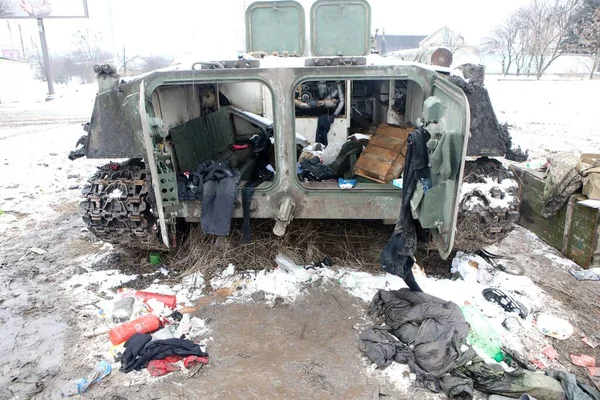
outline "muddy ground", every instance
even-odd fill
[[[59,399],[60,388],[68,381],[86,375],[105,354],[95,354],[88,345],[105,337],[85,338],[80,319],[92,318],[84,301],[73,297],[61,284],[68,278],[86,271],[81,266],[87,255],[107,251],[107,246],[90,238],[78,214],[78,189],[102,160],[67,160],[66,156],[82,133],[80,124],[86,120],[88,113],[75,97],[69,100],[57,99],[55,104],[40,104],[31,112],[16,106],[0,105],[0,144],[2,148],[0,186],[0,329],[0,399]],[[367,360],[357,350],[357,338],[360,328],[370,323],[365,317],[367,304],[334,285],[314,285],[294,302],[273,306],[261,301],[242,304],[211,304],[198,311],[198,315],[208,320],[210,364],[191,377],[175,373],[162,378],[140,378],[115,372],[84,396],[91,399],[151,399],[174,398],[243,399],[297,398],[376,399],[385,394],[394,399],[443,398],[411,388],[401,390],[388,381],[369,373]],[[524,229],[518,228],[493,251],[514,257],[506,263],[516,263],[545,291],[561,303],[558,310],[566,314],[575,327],[575,335],[565,341],[547,339],[559,351],[563,365],[583,378],[583,370],[570,364],[567,355],[585,353],[600,359],[600,351],[592,349],[579,340],[581,335],[599,333],[598,282],[576,282],[567,271],[568,263],[557,253]]]

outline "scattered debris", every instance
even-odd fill
[[[536,321],[536,325],[539,331],[548,336],[553,337],[560,340],[566,340],[573,334],[574,330],[571,324],[567,321],[563,319],[553,316],[546,314],[539,314]]]
[[[80,185],[76,184],[72,185],[71,184],[68,188],[68,190],[76,190],[80,188]]]
[[[587,355],[583,355],[583,354],[579,356],[571,354],[570,356],[571,362],[575,365],[583,367],[594,367],[596,366],[596,362],[594,357]]]
[[[528,314],[528,310],[521,304],[510,297],[501,290],[496,288],[488,288],[483,290],[482,294],[486,300],[494,303],[499,305],[506,311],[512,313],[516,313],[522,318],[526,318]]]
[[[594,349],[595,348],[599,345],[600,345],[600,335],[594,335],[590,336],[586,336],[582,337],[582,341],[592,348]]]
[[[161,323],[158,317],[152,314],[150,314],[110,329],[109,334],[110,340],[113,345],[117,345],[126,341],[136,333],[146,333],[153,332],[159,329]]]
[[[548,359],[553,360],[557,359],[559,357],[559,353],[550,345],[548,345],[542,349],[542,354],[544,354]]]
[[[265,293],[263,290],[259,290],[259,291],[252,293],[252,295],[251,296],[254,301],[261,301],[265,299]]]
[[[29,247],[28,251],[34,253],[38,255],[43,255],[47,254],[47,251],[40,248],[34,247],[30,248]]]
[[[573,270],[572,268],[569,272],[576,280],[580,281],[585,280],[598,281],[600,280],[600,276],[596,273],[595,269],[581,270]]]
[[[96,384],[100,382],[107,376],[112,372],[112,367],[110,363],[106,361],[101,361],[96,367],[94,372],[86,378],[81,378],[77,380],[70,382],[64,386],[61,392],[62,397],[68,397],[84,393],[91,385]]]

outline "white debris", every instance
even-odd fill
[[[492,266],[479,256],[458,251],[452,262],[451,273],[459,273],[463,279],[468,282],[478,282],[483,284],[487,284],[493,279],[490,273],[493,269]]]
[[[123,192],[121,189],[117,188],[112,191],[112,192],[108,194],[108,198],[111,199],[118,199],[122,197],[123,196]]]
[[[38,255],[44,255],[48,252],[47,251],[40,248],[34,247],[30,248],[29,247],[28,251],[34,253]]]

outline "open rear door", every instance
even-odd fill
[[[310,18],[311,22],[311,48],[313,56],[362,56],[370,53],[371,8],[366,0],[318,0],[312,5]]]
[[[468,101],[462,90],[442,78],[435,78],[430,96],[424,101],[421,122],[431,136],[428,146],[429,150],[430,182],[429,189],[423,190],[422,184],[417,184],[417,190],[411,200],[411,210],[414,218],[418,219],[423,228],[429,229],[442,258],[446,259],[453,249],[465,160],[470,130],[470,117]]]
[[[286,51],[291,55],[295,53],[302,57],[305,52],[305,16],[303,7],[297,1],[260,1],[251,4],[246,11],[246,52],[264,51],[270,54],[274,52],[282,53]]]

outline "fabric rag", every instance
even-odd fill
[[[193,367],[199,364],[208,364],[208,358],[206,357],[190,356],[186,357],[176,356],[169,356],[164,359],[160,360],[153,360],[149,362],[147,368],[151,376],[161,376],[172,372],[181,370],[180,366],[177,363],[182,360],[185,368],[188,369]]]

